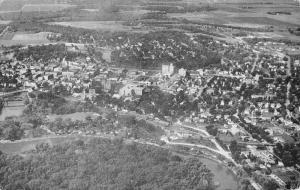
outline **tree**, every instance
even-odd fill
[[[0,176],[1,174],[0,182],[3,189],[11,190],[18,189],[31,189],[35,190],[42,189],[83,189],[105,189],[109,186],[109,189],[183,189],[189,190],[200,189],[210,190],[213,189],[213,183],[212,174],[198,159],[187,159],[175,156],[167,150],[149,146],[133,143],[124,143],[120,141],[94,138],[84,143],[76,141],[51,147],[44,145],[38,146],[39,151],[34,151],[30,153],[30,157],[25,157],[0,154]]]
[[[238,150],[238,146],[237,141],[233,140],[233,142],[232,140],[229,147],[232,152],[236,152]]]
[[[12,140],[12,141],[21,139],[24,133],[24,131],[25,130],[21,129],[20,123],[16,122],[12,120],[6,120],[1,124],[0,129],[2,129],[2,138],[4,138],[6,140]]]
[[[268,179],[264,181],[263,185],[263,189],[266,190],[275,190],[279,187],[277,183],[273,180],[269,179]]]
[[[294,164],[293,158],[291,152],[289,151],[284,151],[282,156],[282,160],[285,166],[293,166]]]

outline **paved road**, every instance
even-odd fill
[[[254,51],[256,54],[256,58],[254,62],[254,64],[252,68],[251,72],[252,74],[255,70],[259,57],[259,52],[258,51]]]

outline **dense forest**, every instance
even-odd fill
[[[25,153],[21,156],[15,155],[7,155],[1,152],[0,159],[0,181],[1,189],[11,190],[24,189],[28,190],[55,189],[63,189],[82,190],[86,189],[129,190],[133,189],[146,190],[160,189],[163,190],[192,190],[208,190],[213,189],[213,175],[203,164],[196,159],[184,159],[166,150],[149,146],[132,143],[126,143],[119,139],[109,140],[97,139],[93,139],[86,142],[79,140],[69,143],[52,147],[47,144],[42,144],[36,147],[34,151]]]

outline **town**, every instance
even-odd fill
[[[239,180],[239,189],[271,190],[276,189],[300,189],[300,43],[276,40],[269,38],[260,38],[254,35],[263,32],[272,32],[272,28],[251,29],[243,27],[231,27],[224,25],[203,24],[193,29],[202,32],[184,32],[175,27],[147,32],[116,32],[111,34],[85,29],[72,28],[71,33],[69,27],[43,24],[13,22],[1,28],[1,36],[13,31],[26,30],[33,25],[38,32],[47,32],[46,37],[49,43],[6,46],[2,45],[0,52],[0,68],[1,108],[8,105],[12,95],[21,94],[25,105],[23,113],[18,116],[7,117],[0,125],[1,130],[0,137],[2,143],[52,136],[72,136],[77,135],[107,137],[121,137],[138,143],[151,145],[172,150],[181,154],[203,156],[219,162],[231,171]],[[149,28],[150,23],[141,23]]]

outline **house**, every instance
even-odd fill
[[[56,67],[55,69],[54,67],[54,72],[62,72],[62,68],[60,67]]]
[[[33,88],[37,89],[37,87],[36,83],[27,81],[24,83],[24,87],[27,88]]]

